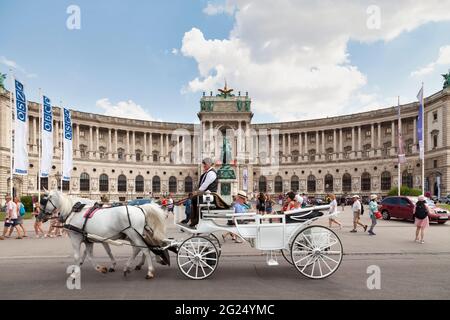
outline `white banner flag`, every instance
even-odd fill
[[[64,149],[63,166],[63,181],[70,181],[71,175],[71,171],[73,166],[72,151],[72,136],[73,138],[72,130],[72,126],[71,115],[70,110],[63,108],[63,123],[64,141],[63,145]]]
[[[41,162],[41,170],[40,177],[48,177],[51,169],[53,156],[53,113],[50,99],[43,95],[43,104],[41,117],[42,121],[41,134],[42,143]]]
[[[26,97],[25,97],[23,84],[16,80],[15,81],[15,99],[16,104],[15,115],[15,122],[14,145],[14,168],[13,170],[14,174],[24,175],[28,175],[28,149],[27,151],[28,143],[28,114]]]

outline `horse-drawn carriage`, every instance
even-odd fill
[[[232,232],[249,243],[255,249],[265,251],[267,255],[267,264],[272,265],[277,265],[276,254],[278,252],[303,275],[309,278],[316,279],[326,278],[335,272],[340,266],[343,255],[343,246],[338,236],[331,230],[323,226],[312,224],[319,219],[330,216],[321,211],[328,211],[329,205],[318,206],[287,211],[282,214],[260,215],[255,212],[241,213],[236,214],[233,209],[218,209],[212,204],[213,200],[212,195],[206,193],[203,197],[203,204],[199,205],[199,222],[196,228],[191,228],[184,224],[178,223],[178,217],[173,215],[178,228],[193,235],[178,245],[177,262],[181,272],[190,279],[205,279],[212,275],[217,268],[221,254],[221,245],[214,233]],[[230,220],[234,221],[233,226],[225,222]]]

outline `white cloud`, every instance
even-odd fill
[[[173,48],[171,52],[173,55],[178,55],[179,51],[177,50],[179,49]]]
[[[352,64],[347,51],[347,44],[351,40],[370,43],[376,41],[391,41],[403,32],[410,31],[428,22],[450,20],[450,1],[433,0],[420,2],[411,0],[397,1],[380,0],[376,3],[380,7],[381,19],[379,29],[368,29],[367,24],[368,16],[367,9],[374,1],[353,1],[349,0],[336,2],[322,1],[280,0],[275,3],[271,0],[229,0],[221,7],[235,7],[235,24],[227,39],[205,39],[202,30],[194,28],[184,34],[181,50],[182,55],[196,59],[199,74],[185,86],[184,90],[194,92],[215,90],[222,86],[225,78],[230,86],[236,89],[248,91],[252,97],[254,110],[270,114],[280,120],[290,120],[321,117],[325,114],[333,115],[358,111],[366,106],[381,106],[374,95],[369,102],[362,93],[367,82],[366,76]],[[204,11],[208,14],[217,14],[220,6],[208,4]]]
[[[235,10],[235,6],[228,3],[227,3],[224,5],[218,5],[210,3],[209,2],[206,8],[204,8],[203,12],[208,15],[228,14],[231,15],[233,14]]]
[[[37,76],[37,75],[33,73],[29,73],[22,67],[12,60],[10,60],[3,56],[0,56],[0,63],[8,67],[9,68],[17,70],[24,74],[26,78],[36,78]]]
[[[108,98],[104,98],[96,101],[96,106],[104,110],[104,114],[110,116],[133,119],[155,121],[162,121],[158,119],[155,119],[142,108],[142,107],[131,100],[125,101],[120,101],[116,104],[111,103]]]
[[[421,68],[411,73],[411,77],[422,77],[433,72],[434,71],[436,67],[447,65],[450,65],[450,45],[440,47],[439,52],[438,59],[434,62],[430,63],[424,67]]]

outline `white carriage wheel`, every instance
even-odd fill
[[[292,265],[294,265],[292,260],[291,251],[290,253],[290,248],[280,249],[282,255],[287,262]]]
[[[331,229],[321,226],[309,226],[298,233],[294,239],[291,246],[291,257],[297,270],[306,277],[313,279],[323,279],[333,274],[339,267],[342,261],[343,255],[343,246],[338,236]]]
[[[217,267],[219,259],[219,253],[212,241],[204,237],[198,236],[194,236],[187,239],[180,245],[177,256],[178,267],[182,273],[190,279],[199,280],[204,279],[213,274]]]

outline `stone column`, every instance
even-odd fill
[[[94,143],[93,140],[93,127],[91,126],[89,126],[89,149],[88,153],[89,155],[89,159],[92,159],[94,147],[93,144]]]
[[[33,128],[32,143],[30,143],[34,146],[36,146],[36,153],[37,151],[37,141],[36,143],[37,137],[37,132],[36,117],[33,117]]]
[[[417,143],[417,120],[414,116],[413,123],[413,143],[415,147]]]
[[[361,151],[362,149],[362,138],[361,140],[362,136],[361,138],[362,131],[361,126],[358,126],[358,151]]]
[[[181,161],[183,164],[186,163],[185,154],[186,153],[185,148],[185,137],[183,134],[181,137]],[[189,137],[190,139],[190,134]]]
[[[302,134],[301,131],[298,135],[299,147],[299,161],[302,161],[303,159],[303,150],[302,152],[303,145],[302,138]]]
[[[305,132],[305,150],[304,154],[308,155],[308,132]]]
[[[80,150],[79,152],[80,147],[79,146],[80,142],[79,144],[79,139],[80,135],[79,128],[80,127],[79,124],[77,124],[75,130],[76,128],[75,136],[76,140],[74,148],[75,148],[75,156],[78,157],[80,156]]]
[[[177,133],[177,135],[175,135],[176,141],[176,155],[175,159],[176,163],[180,163],[180,155],[179,157],[180,151],[180,143],[179,141],[180,137]]]
[[[129,159],[130,155],[130,145],[129,132],[127,129],[126,134],[126,153],[127,153],[125,157],[127,161]]]
[[[56,126],[54,126],[55,130],[55,146],[58,150],[59,148],[60,135],[59,128],[59,121],[56,120],[55,123],[56,121]]]
[[[319,131],[316,131],[316,155],[320,154],[319,149]],[[317,156],[316,157],[317,159]]]
[[[164,158],[164,139],[163,135],[165,134],[161,133],[160,134],[160,155],[159,153],[160,158],[160,162],[163,162]]]
[[[95,150],[96,154],[96,158],[98,159],[100,158],[99,145],[100,147],[99,140],[99,127],[96,127],[96,148]]]
[[[242,139],[241,135],[242,131],[241,121],[238,121],[238,128],[237,143],[238,147],[237,148],[237,157],[239,158],[241,157],[242,147]]]
[[[118,129],[115,129],[114,142],[114,153],[115,155],[118,151],[117,152],[118,148]]]
[[[337,155],[337,135],[336,133],[337,129],[335,129],[337,128],[333,129],[333,151],[334,155]],[[334,156],[332,157],[335,159],[338,157]]]
[[[380,149],[382,145],[381,144],[381,135],[382,127],[382,123],[378,123],[377,139],[378,141],[378,148]]]
[[[150,132],[149,135],[149,150],[148,148],[150,158],[150,162],[153,162],[153,141],[152,132]]]
[[[392,121],[391,124],[391,142],[393,148],[395,145],[395,121]]]
[[[374,149],[375,148],[374,143],[374,125],[372,122],[371,127],[371,149]]]
[[[166,160],[169,164],[170,160],[169,154],[170,150],[169,137],[169,134],[166,134],[166,145],[165,152]]]
[[[352,153],[355,152],[355,131],[353,126],[352,129]]]
[[[108,159],[112,159],[112,135],[111,128],[108,128]]]
[[[148,151],[147,146],[147,132],[145,132],[143,133],[144,141],[144,160],[147,160],[148,153],[146,152]]]
[[[289,131],[288,136],[288,157],[291,157],[291,134]]]
[[[136,132],[134,131],[132,131],[132,153],[130,159],[133,160],[135,159],[136,149],[136,142],[135,144],[136,138]]]
[[[322,154],[325,154],[325,130],[323,130],[322,133]]]

